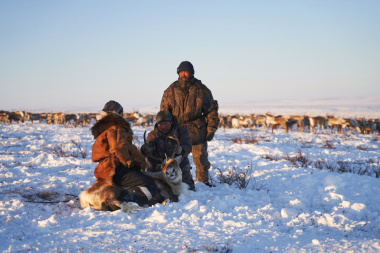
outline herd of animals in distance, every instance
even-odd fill
[[[329,128],[331,133],[352,133],[357,132],[361,134],[367,134],[380,133],[380,119],[351,118],[335,117],[331,115],[322,116],[290,115],[272,115],[268,113],[264,115],[227,115],[219,114],[221,128],[243,128],[256,129],[260,127],[271,130],[272,134],[274,129],[279,128],[284,129],[286,133],[295,130],[301,132],[319,133],[321,132],[325,133]],[[50,124],[70,124],[76,126],[85,126],[90,125],[97,121],[100,116],[96,113],[65,113],[61,112],[55,113],[34,113],[22,111],[8,111],[0,110],[0,123],[6,124],[30,122],[33,124],[36,122]],[[154,123],[155,119],[155,115],[147,114],[142,114],[138,112],[133,112],[129,113],[124,113],[124,118],[133,125],[138,126],[148,126]]]

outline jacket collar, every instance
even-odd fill
[[[184,81],[179,78],[178,78],[177,82],[180,84],[181,88],[187,87],[193,85],[197,79],[194,77],[192,77],[192,78],[186,81]]]

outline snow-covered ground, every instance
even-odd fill
[[[76,196],[94,182],[93,172],[95,165],[91,160],[91,147],[93,140],[88,127],[75,128],[62,126],[24,123],[9,125],[0,124],[0,252],[228,252],[380,252],[380,179],[375,177],[375,171],[380,169],[380,142],[376,135],[344,134],[314,134],[294,132],[287,134],[280,128],[273,134],[262,129],[253,130],[241,129],[219,129],[213,141],[209,143],[209,157],[212,164],[210,173],[217,187],[209,188],[200,183],[195,184],[197,191],[181,197],[178,203],[141,208],[137,214],[129,215],[120,211],[103,212],[80,208]],[[240,189],[234,185],[220,184],[219,171],[226,173],[232,170],[244,172],[250,177],[248,187]],[[141,146],[144,131],[152,128],[133,127],[136,145]],[[345,168],[363,174],[338,172],[339,168]],[[243,143],[232,142],[240,138]],[[250,140],[258,143],[244,143]]]

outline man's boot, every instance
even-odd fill
[[[182,182],[186,183],[187,185],[188,183],[189,189],[190,190],[195,191],[195,186],[190,170],[186,170],[186,169],[182,171]]]

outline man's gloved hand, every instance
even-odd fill
[[[215,133],[217,130],[216,128],[208,128],[206,139],[207,141],[211,141],[214,137]]]
[[[179,155],[181,154],[183,149],[182,148],[180,145],[177,147],[177,151],[176,154]]]
[[[153,150],[150,146],[149,143],[146,143],[142,145],[141,148],[141,153],[146,156],[150,155],[151,154]]]
[[[206,138],[207,141],[210,141],[214,138],[215,132],[208,132]]]

